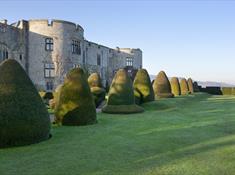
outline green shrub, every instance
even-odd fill
[[[171,93],[171,86],[169,81],[164,71],[162,71],[160,72],[159,73],[154,81],[153,85],[153,89],[155,94],[155,98],[170,98],[175,96]]]
[[[189,91],[192,95],[194,93],[193,82],[191,78],[189,78],[187,82],[188,84]]]
[[[0,147],[7,147],[24,145],[36,143],[45,140],[49,138],[50,130],[50,121],[48,113],[36,89],[30,79],[17,61],[9,59],[1,63],[0,68],[0,133]]]
[[[88,83],[90,87],[91,91],[92,95],[93,93],[93,98],[95,102],[97,108],[105,99],[106,92],[102,85],[101,79],[99,74],[98,73],[94,73],[90,75],[88,79]]]
[[[60,87],[57,95],[56,96],[55,112],[56,122],[61,124],[64,125],[71,125],[75,126],[93,124],[97,122],[96,117],[96,111],[95,106],[86,76],[81,68],[75,68],[70,71],[66,76],[64,84]]]
[[[134,80],[133,84],[134,92],[136,103],[136,104],[140,104],[152,101],[154,101],[154,93],[150,78],[148,73],[147,70],[143,69],[139,69],[137,73]]]
[[[186,95],[190,94],[190,92],[188,86],[187,80],[184,78],[182,79],[181,79],[180,83],[181,95]]]
[[[176,77],[172,77],[171,81],[170,81],[172,93],[175,95],[173,96],[177,96],[181,95],[180,84],[179,83],[179,79]]]
[[[197,82],[196,81],[194,82],[193,83],[194,92],[200,92],[200,90]]]
[[[100,75],[97,73],[92,73],[88,78],[88,83],[90,87],[101,87],[102,89],[102,84]]]
[[[230,87],[223,87],[221,88],[222,94],[223,95],[232,95],[232,89],[234,88]]]
[[[130,78],[124,69],[120,69],[115,75],[112,82],[108,95],[107,105],[102,109],[103,112],[110,113],[130,113],[143,112],[143,108],[140,107],[135,104],[134,94],[132,82]]]
[[[233,86],[232,91],[232,95],[235,95],[235,88]]]

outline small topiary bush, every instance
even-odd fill
[[[143,69],[139,69],[137,73],[134,80],[133,84],[134,90],[136,92],[134,92],[136,104],[140,104],[152,101],[154,101],[154,93],[150,78],[148,73],[147,70]]]
[[[193,83],[194,92],[200,92],[200,90],[197,82],[196,81],[194,82]]]
[[[232,89],[234,88],[230,87],[223,87],[221,88],[222,94],[223,95],[232,95]]]
[[[188,84],[189,91],[192,95],[194,93],[193,82],[191,78],[189,78],[187,82]]]
[[[97,108],[105,99],[106,92],[102,85],[100,75],[98,73],[94,73],[90,75],[88,79],[88,83],[90,87],[91,91],[92,95],[93,93],[93,98],[95,102]]]
[[[143,112],[144,111],[142,107],[136,105],[135,103],[133,87],[132,82],[130,78],[124,69],[120,69],[115,75],[113,79],[112,83],[109,90],[107,104],[102,109],[102,111],[106,113],[121,114],[125,113],[127,114],[132,113]]]
[[[181,95],[186,95],[190,94],[190,92],[188,86],[187,80],[184,78],[182,79],[181,79],[180,83]]]
[[[36,143],[45,140],[49,138],[50,132],[50,122],[49,115],[36,89],[30,79],[27,75],[24,70],[16,60],[8,59],[0,64],[0,130],[0,147],[7,147],[24,145]]]
[[[232,95],[235,95],[235,88],[233,86],[232,91]]]
[[[179,79],[176,77],[172,77],[171,81],[170,81],[172,93],[175,95],[173,96],[177,96],[181,95],[180,84],[179,83]]]
[[[153,85],[153,89],[155,94],[155,98],[171,98],[175,96],[171,93],[171,86],[169,81],[164,71],[162,71],[160,72],[159,73],[154,81]]]
[[[97,122],[96,117],[96,111],[95,106],[91,92],[87,81],[87,77],[86,76],[81,68],[75,68],[70,71],[66,76],[64,84],[59,88],[58,93],[56,96],[55,105],[55,111],[56,123],[58,123],[64,125],[75,126],[93,124]]]

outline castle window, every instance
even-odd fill
[[[133,58],[127,57],[126,60],[126,66],[133,66]]]
[[[0,32],[6,32],[6,25],[0,24]]]
[[[53,86],[54,86],[53,82],[49,81],[50,82],[46,82],[46,87],[47,91],[52,91],[53,90]]]
[[[20,61],[22,61],[22,57],[21,53],[19,57]]]
[[[97,65],[99,65],[100,67],[101,63],[101,55],[99,54],[97,54]]]
[[[73,68],[78,68],[80,66],[77,64],[73,64]]]
[[[8,53],[7,49],[3,49],[2,51],[0,47],[0,62],[2,60],[8,59]]]
[[[73,54],[77,54],[80,55],[81,53],[81,51],[80,42],[76,40],[72,40],[72,52]]]
[[[82,61],[84,65],[86,62],[86,53],[84,49],[83,54],[83,61]]]
[[[55,77],[55,68],[53,63],[45,63],[44,66],[44,77],[47,78],[51,78]]]
[[[53,39],[51,38],[46,38],[45,41],[45,50],[48,51],[53,51],[53,47],[54,43],[53,45]]]

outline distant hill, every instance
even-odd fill
[[[210,86],[225,87],[235,87],[235,85],[234,84],[230,84],[222,82],[218,82],[208,81],[196,81],[199,83],[197,84],[203,87]],[[150,77],[151,81],[155,79],[156,75],[150,75]],[[168,78],[171,79],[171,77]],[[178,78],[181,79],[181,77]]]
[[[220,82],[204,81],[197,81],[199,85],[203,87],[210,86],[225,87],[235,87],[235,85],[233,84],[231,84]]]

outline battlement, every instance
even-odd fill
[[[35,23],[37,24],[50,26],[52,27],[58,25],[64,25],[70,27],[68,28],[72,28],[76,31],[77,29],[77,31],[84,32],[84,29],[79,25],[69,21],[60,20],[54,19],[50,20],[46,19],[32,19],[28,21],[30,22],[29,23],[33,24]]]

